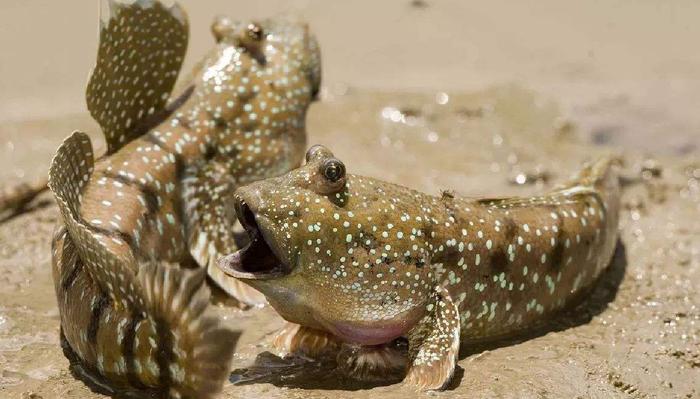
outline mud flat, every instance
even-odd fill
[[[355,90],[338,87],[324,90],[322,101],[312,106],[309,118],[310,143],[327,144],[353,172],[377,177],[435,193],[447,188],[469,196],[529,195],[546,189],[575,172],[581,163],[605,153],[618,154],[624,161],[624,210],[621,223],[621,243],[610,267],[586,302],[526,336],[481,347],[463,348],[455,383],[448,392],[430,394],[437,397],[518,397],[522,398],[575,397],[691,398],[700,396],[700,161],[694,154],[650,157],[635,150],[593,144],[580,133],[576,120],[563,118],[555,101],[516,86],[500,86],[476,92],[454,93],[399,93]],[[0,396],[15,398],[102,398],[71,376],[59,345],[59,322],[50,270],[50,237],[59,215],[49,194],[37,199],[31,212],[15,216],[4,215],[0,228]],[[235,355],[233,384],[226,384],[223,398],[403,398],[412,393],[398,384],[360,384],[343,379],[330,364],[306,362],[302,359],[282,360],[269,353],[271,336],[283,322],[271,309],[238,310],[219,300],[216,308],[231,327],[244,331]],[[74,128],[97,132],[96,127],[86,114],[42,120],[0,124],[0,181],[3,186],[39,177],[46,169],[56,146]]]

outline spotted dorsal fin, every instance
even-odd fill
[[[72,371],[80,371],[79,378],[86,379],[118,397],[212,398],[219,392],[229,372],[229,365],[238,334],[222,326],[209,309],[210,289],[205,285],[205,271],[184,269],[180,265],[154,261],[138,264],[130,250],[119,251],[120,241],[85,223],[81,216],[82,197],[93,170],[93,152],[89,137],[83,133],[75,132],[60,146],[50,168],[48,185],[56,198],[65,227],[60,229],[54,240],[54,270],[64,335],[71,347],[70,357],[76,355],[90,367],[72,365]]]
[[[101,127],[105,136],[108,154],[113,153],[130,141],[144,133],[158,121],[164,119],[168,109],[167,105],[183,61],[188,41],[188,22],[185,12],[177,3],[167,6],[156,0],[101,0],[100,36],[97,60],[87,87],[86,96],[88,110]]]
[[[75,132],[60,145],[49,171],[49,187],[54,195],[69,235],[76,245],[77,252],[94,280],[99,284],[102,291],[108,294],[113,303],[121,304],[124,308],[131,307],[143,308],[143,303],[137,303],[143,299],[132,293],[135,280],[136,263],[132,256],[120,256],[109,250],[105,242],[109,237],[99,232],[91,231],[80,216],[80,206],[83,194],[94,168],[94,161],[92,145],[89,137],[83,132]],[[121,290],[115,289],[122,286]]]

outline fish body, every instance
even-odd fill
[[[273,307],[287,320],[318,331],[317,335],[330,334],[343,342],[367,347],[388,343],[401,336],[409,339],[407,382],[420,388],[441,389],[450,381],[458,350],[461,343],[491,339],[527,329],[573,302],[590,287],[610,261],[617,241],[619,186],[614,165],[607,158],[585,167],[576,178],[544,195],[527,198],[479,199],[461,198],[450,192],[434,196],[372,178],[333,172],[345,167],[324,147],[313,147],[307,154],[307,165],[282,177],[257,182],[236,191],[238,214],[252,238],[250,246],[221,260],[222,269],[263,292]],[[253,264],[251,255],[268,261]]]
[[[247,35],[248,26],[231,27],[223,33],[215,48],[204,58],[188,87],[175,102],[183,102],[172,113],[156,126],[118,148],[114,144],[114,153],[98,160],[82,198],[81,216],[91,228],[115,236],[110,249],[118,253],[133,253],[138,260],[157,259],[181,263],[191,256],[202,266],[207,267],[209,275],[230,294],[245,302],[260,303],[261,297],[244,286],[222,282],[217,268],[209,267],[211,259],[235,244],[231,229],[237,222],[228,205],[234,188],[262,178],[279,175],[299,165],[305,150],[305,113],[318,88],[318,58],[316,45],[303,26],[267,21],[250,26],[267,32],[259,50],[248,50],[252,45],[238,43],[237,35]],[[253,56],[252,51],[260,51],[264,62]],[[215,22],[215,31],[218,24],[233,24],[225,19]]]
[[[304,24],[279,20],[240,24],[221,17],[211,27],[217,42],[174,96],[172,92],[187,45],[188,29],[186,13],[176,4],[167,6],[156,0],[122,1],[104,0],[97,62],[86,90],[88,108],[106,136],[107,154],[96,160],[89,136],[78,131],[65,140],[56,153],[49,172],[49,186],[57,199],[63,222],[54,235],[52,263],[64,348],[78,373],[110,395],[201,398],[215,395],[225,380],[237,335],[221,326],[208,310],[209,292],[204,280],[207,275],[230,294],[247,303],[260,303],[261,294],[230,279],[222,280],[223,273],[212,266],[219,255],[235,250],[236,217],[233,208],[233,191],[240,185],[288,171],[302,162],[305,143],[305,114],[320,85],[320,60],[316,42]]]

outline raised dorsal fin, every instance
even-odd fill
[[[90,139],[85,133],[76,131],[61,144],[50,166],[48,184],[55,197],[65,226],[76,248],[79,255],[92,278],[97,282],[103,292],[107,293],[113,302],[122,304],[126,308],[131,305],[143,309],[142,298],[124,289],[118,291],[116,287],[133,287],[137,267],[132,256],[120,256],[110,251],[103,242],[110,238],[99,232],[94,232],[85,224],[80,215],[82,196],[94,169],[93,151]]]
[[[186,270],[179,265],[154,261],[138,264],[128,249],[119,252],[120,240],[86,223],[80,215],[82,198],[94,168],[93,150],[88,135],[76,131],[63,142],[52,162],[49,174],[49,186],[55,196],[66,230],[60,229],[54,241],[54,278],[61,279],[56,282],[64,336],[69,341],[69,357],[78,356],[89,368],[73,362],[71,369],[79,373],[79,378],[86,379],[118,397],[214,398],[231,370],[229,366],[238,334],[223,327],[209,309],[210,290],[205,283],[205,270]]]
[[[93,117],[100,125],[105,136],[108,154],[113,153],[130,141],[143,134],[151,127],[155,125],[154,120],[163,119],[168,112],[167,105],[182,64],[188,43],[188,21],[184,10],[176,3],[166,5],[157,0],[101,0],[101,16],[99,45],[97,59],[87,87],[86,98],[88,109]]]

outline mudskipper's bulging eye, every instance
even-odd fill
[[[337,182],[345,176],[345,166],[341,161],[337,159],[332,158],[324,161],[321,165],[321,173],[323,174],[324,178],[333,183]]]

